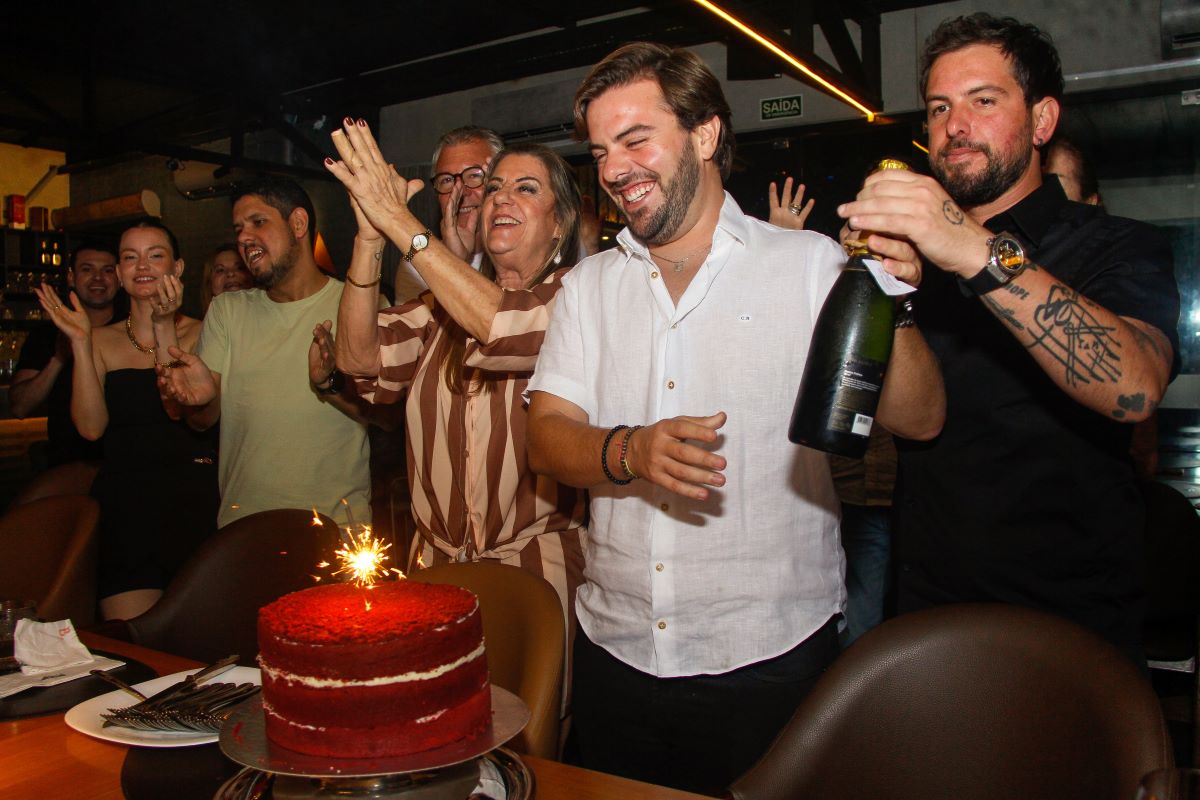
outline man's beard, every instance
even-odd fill
[[[264,273],[253,273],[254,285],[264,290],[268,290],[279,284],[290,273],[296,262],[297,249],[301,243],[294,241],[288,251],[279,257],[273,258],[270,270]]]
[[[668,183],[663,183],[659,178],[659,187],[663,195],[663,201],[657,210],[637,216],[627,216],[628,227],[637,238],[648,244],[660,245],[672,241],[682,224],[698,188],[700,177],[700,162],[690,147],[685,146],[677,164],[674,178]],[[621,185],[626,186],[643,179],[640,175],[624,181]],[[612,192],[619,194],[616,188]]]
[[[1031,163],[1033,148],[1027,137],[1022,136],[1024,147],[1013,154],[1012,158],[1006,161],[996,156],[988,144],[957,140],[949,140],[941,149],[935,158],[930,159],[931,170],[939,182],[956,203],[967,209],[978,207],[994,201],[1018,181]],[[949,150],[966,146],[976,150],[985,156],[987,165],[980,173],[966,174],[966,165],[947,167],[944,161]]]

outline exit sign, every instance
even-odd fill
[[[802,95],[797,95],[764,99],[760,101],[760,120],[769,120],[802,116]]]

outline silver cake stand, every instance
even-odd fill
[[[506,786],[507,800],[527,799],[532,793],[532,775],[515,754],[498,748],[521,731],[530,719],[530,712],[521,699],[505,689],[491,685],[492,718],[488,728],[474,738],[406,756],[381,758],[340,759],[304,754],[283,748],[267,740],[261,697],[255,696],[234,709],[221,729],[219,744],[224,755],[247,768],[232,779],[216,794],[216,800],[267,797],[259,791],[268,782],[275,800],[336,797],[418,800],[465,800],[480,780],[481,757],[490,763],[492,774],[499,773]],[[254,773],[266,773],[274,778],[269,782]]]

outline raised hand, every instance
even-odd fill
[[[342,129],[333,131],[332,140],[341,160],[325,159],[325,166],[345,187],[368,223],[377,231],[385,231],[390,223],[398,217],[409,213],[407,207],[408,199],[423,188],[424,183],[421,179],[407,180],[399,177],[392,166],[383,157],[369,128],[363,120],[354,121],[347,118]]]
[[[334,337],[331,331],[332,325],[332,320],[326,320],[313,328],[313,340],[308,351],[308,362],[310,382],[314,385],[322,385],[328,381],[335,368],[335,344]]]
[[[709,443],[716,441],[719,429],[725,424],[727,417],[723,411],[707,417],[681,416],[663,420],[635,431],[629,438],[627,460],[635,474],[672,492],[698,500],[705,500],[709,494],[706,486],[719,487],[725,485],[725,476],[720,472],[726,467],[726,458],[691,443],[688,440]]]
[[[185,406],[204,406],[217,397],[217,385],[212,373],[200,357],[186,352],[172,345],[167,350],[174,361],[183,363],[170,369],[162,364],[156,366],[160,391],[165,399],[173,399]]]
[[[815,205],[815,199],[810,199],[804,204],[805,184],[798,184],[793,196],[793,179],[789,177],[784,180],[782,194],[778,194],[775,182],[770,182],[768,198],[770,209],[768,221],[780,227],[799,230],[805,228],[806,221]]]
[[[90,338],[92,329],[91,322],[74,291],[69,292],[72,309],[62,306],[54,289],[44,283],[39,287],[33,287],[34,292],[47,316],[72,343],[82,343]]]
[[[153,301],[151,314],[153,321],[160,322],[173,321],[176,313],[182,305],[183,293],[183,285],[177,276],[172,274],[164,274],[157,288],[157,296]]]
[[[472,208],[460,219],[459,211],[463,193],[463,184],[456,180],[449,196],[448,202],[440,223],[441,237],[445,245],[459,258],[465,261],[469,261],[474,251],[481,211],[481,207]]]

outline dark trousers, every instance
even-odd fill
[[[806,640],[783,655],[723,674],[676,678],[658,678],[628,666],[589,640],[581,628],[577,631],[574,648],[573,721],[582,767],[699,793],[719,794],[761,757],[824,670],[839,653],[836,616]]]

